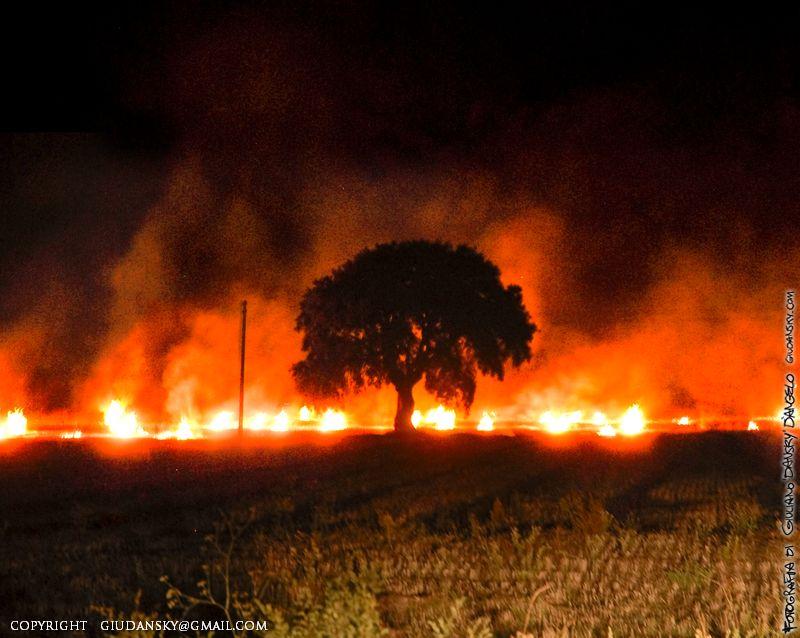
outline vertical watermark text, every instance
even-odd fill
[[[796,516],[795,511],[796,496],[795,461],[795,444],[797,437],[794,432],[795,424],[795,375],[791,369],[794,365],[794,330],[795,290],[786,290],[785,297],[784,342],[785,347],[784,358],[787,370],[784,376],[783,393],[783,407],[781,416],[783,439],[781,464],[783,492],[781,530],[784,537],[782,585],[782,593],[784,604],[783,623],[781,629],[785,635],[796,630],[796,565],[794,560],[795,550],[793,543],[789,542],[794,533]]]

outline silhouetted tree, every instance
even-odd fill
[[[471,247],[424,241],[386,243],[364,251],[312,285],[303,297],[295,328],[304,334],[302,347],[307,356],[291,369],[300,390],[320,396],[337,396],[369,386],[393,385],[398,394],[395,430],[412,430],[411,419],[414,408],[413,387],[424,377],[425,388],[445,403],[457,403],[468,409],[474,398],[477,371],[502,379],[506,362],[518,366],[531,358],[530,342],[536,329],[523,305],[520,287],[501,285],[499,268]]]

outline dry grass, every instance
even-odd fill
[[[293,638],[371,638],[375,636],[465,638],[572,636],[638,636],[768,636],[778,625],[778,549],[774,525],[777,481],[771,480],[777,449],[766,436],[709,434],[658,439],[649,447],[622,453],[590,442],[557,450],[525,438],[432,437],[411,443],[373,436],[345,441],[332,448],[306,447],[231,453],[167,451],[135,458],[98,456],[87,449],[39,449],[6,465],[2,499],[17,510],[3,523],[1,609],[14,617],[83,616],[90,607],[107,615],[129,618],[136,605],[148,617],[210,612],[204,605],[211,597],[228,617],[271,619],[276,627],[265,635]],[[219,512],[247,512],[247,525],[237,516]]]

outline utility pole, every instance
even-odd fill
[[[247,301],[243,300],[241,303],[241,331],[240,354],[240,370],[239,401],[238,430],[240,437],[244,432],[244,386],[245,364],[245,349]]]

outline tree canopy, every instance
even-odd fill
[[[319,396],[339,396],[371,386],[393,385],[399,393],[395,429],[410,429],[413,404],[412,388],[424,378],[424,387],[442,402],[470,407],[474,399],[477,372],[503,379],[506,362],[518,366],[531,358],[530,343],[536,328],[523,304],[520,286],[503,286],[497,266],[468,246],[418,240],[387,243],[365,250],[313,284],[303,296],[295,328],[303,333],[302,348],[306,357],[291,368],[300,391]]]

